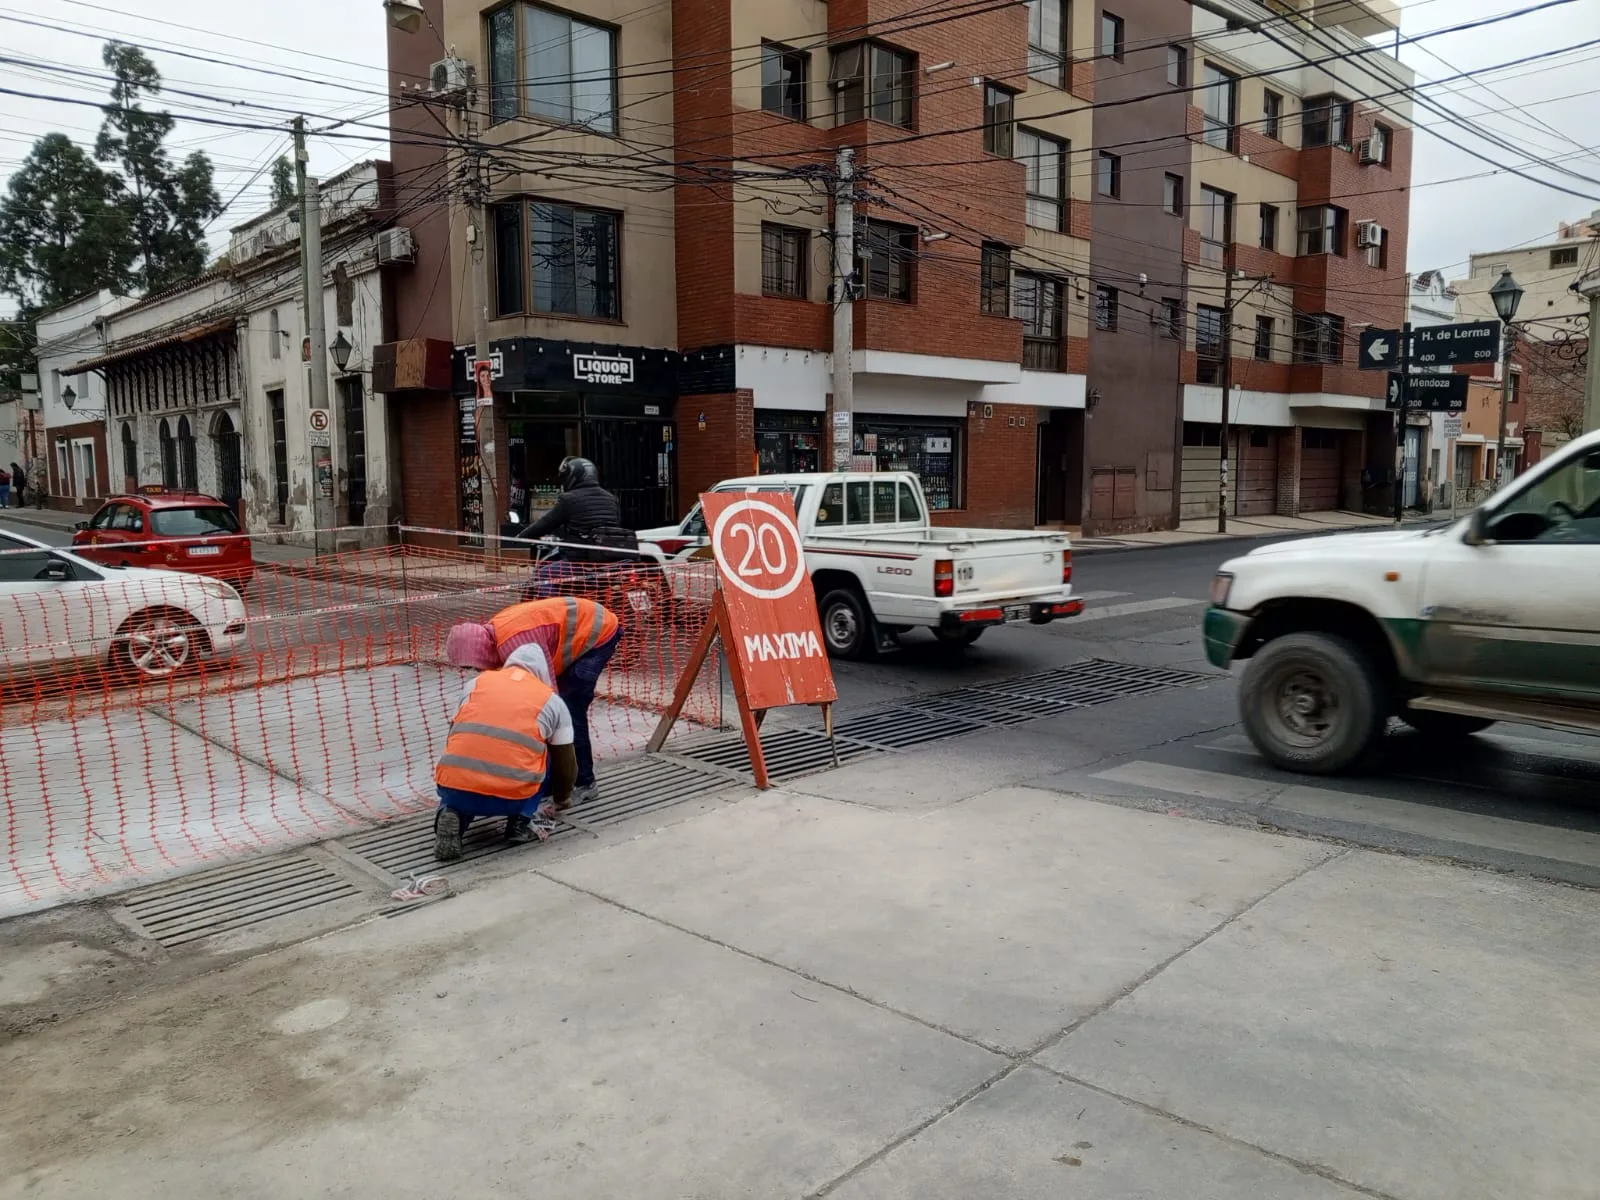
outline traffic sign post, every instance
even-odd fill
[[[713,492],[700,496],[718,576],[711,612],[675,690],[673,701],[650,740],[649,751],[658,751],[665,742],[714,643],[719,638],[727,655],[730,675],[757,786],[765,790],[770,784],[758,732],[767,709],[801,704],[822,706],[825,731],[832,742],[832,704],[837,698],[792,498],[786,493]]]

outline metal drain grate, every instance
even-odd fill
[[[807,730],[790,729],[763,734],[762,742],[769,774],[773,779],[787,779],[833,766],[833,752],[827,737]],[[742,737],[734,736],[682,747],[676,752],[681,756],[707,762],[735,772],[746,778],[751,777],[748,753]],[[838,756],[841,763],[875,752],[870,747],[841,738],[837,740]]]
[[[916,704],[919,709],[947,714],[987,725],[1014,725],[1068,711],[1074,706],[1051,701],[1004,694],[975,687],[917,698]]]
[[[1088,661],[1038,674],[984,685],[982,691],[1001,695],[1051,703],[1067,708],[1094,706],[1119,699],[1151,694],[1212,681],[1215,677],[1187,671],[1112,662],[1105,660]]]
[[[900,749],[945,739],[980,730],[984,727],[975,720],[960,719],[950,712],[934,712],[920,707],[915,709],[909,707],[883,709],[844,721],[835,727],[836,736],[887,749]]]
[[[175,947],[361,894],[358,887],[321,864],[301,855],[276,857],[208,871],[131,894],[122,903],[144,929],[162,946]]]
[[[388,824],[342,840],[342,846],[401,879],[420,874],[446,872],[488,855],[515,848],[504,841],[505,820],[499,817],[474,818],[463,840],[462,859],[449,863],[440,863],[434,859],[433,815],[431,811],[423,815]],[[577,835],[577,830],[562,828],[549,840],[554,841]]]
[[[620,764],[610,770],[599,781],[601,798],[574,810],[573,817],[593,826],[606,826],[637,816],[671,807],[694,797],[729,787],[729,781],[719,775],[703,772],[668,759],[649,757]]]

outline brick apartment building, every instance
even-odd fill
[[[1167,527],[1217,508],[1223,269],[1239,271],[1232,315],[1237,512],[1381,504],[1395,445],[1380,375],[1354,370],[1356,326],[1401,321],[1410,155],[1406,70],[1361,40],[1398,24],[1389,0],[1318,6],[1316,26],[1249,0],[1128,0],[929,6],[914,0],[678,0],[642,9],[625,1],[423,0],[435,32],[389,34],[392,85],[417,88],[446,43],[477,69],[477,136],[487,145],[492,194],[477,244],[487,257],[489,330],[496,363],[493,429],[501,497],[539,512],[564,454],[593,457],[639,527],[681,516],[699,490],[728,475],[825,468],[831,427],[832,183],[837,149],[854,148],[856,170],[855,453],[920,475],[939,522],[1023,527],[1054,522],[1097,532]],[[478,425],[466,371],[472,334],[467,214],[444,196],[448,179],[437,108],[398,102],[393,111],[395,177],[412,197],[417,263],[393,296],[393,339],[379,354],[374,386],[391,395],[406,521],[457,528],[475,525]],[[1212,8],[1260,29],[1233,29]]]

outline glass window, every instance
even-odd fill
[[[1524,488],[1495,512],[1489,523],[1487,535],[1496,541],[1589,544],[1600,544],[1600,452],[1591,452],[1575,459]]]
[[[925,519],[914,489],[909,484],[902,482],[898,485],[898,518],[900,522],[913,522],[920,523]]]
[[[1260,227],[1259,240],[1261,248],[1269,250],[1276,250],[1278,222],[1279,216],[1278,209],[1275,205],[1261,204],[1260,209]]]
[[[1020,273],[1013,280],[1013,315],[1021,320],[1023,327],[1023,369],[1053,371],[1062,369],[1061,334],[1063,287],[1061,281],[1043,276]]]
[[[490,113],[492,122],[498,122],[518,116],[517,51],[516,33],[517,11],[515,6],[507,5],[487,15],[489,51],[490,83]]]
[[[1307,99],[1304,104],[1302,120],[1302,148],[1328,146],[1348,147],[1350,120],[1350,104],[1333,96],[1322,96]]]
[[[1104,151],[1099,154],[1097,181],[1097,189],[1101,195],[1114,198],[1120,196],[1120,156]]]
[[[914,61],[911,55],[874,43],[862,42],[834,50],[829,75],[835,91],[835,118],[841,124],[868,118],[908,128],[912,127],[912,102],[914,78]]]
[[[88,523],[90,529],[110,529],[115,527],[114,523],[124,506],[112,504],[104,506],[93,515]]]
[[[1345,210],[1329,205],[1300,208],[1298,215],[1298,233],[1297,252],[1301,255],[1334,254],[1343,255],[1345,238]]]
[[[908,472],[918,478],[931,509],[938,511],[959,507],[959,462],[962,424],[956,421],[935,423],[895,424],[862,420],[855,428],[854,453],[872,458],[878,472]]]
[[[1011,249],[1003,245],[990,243],[983,246],[981,260],[981,292],[980,303],[981,311],[989,315],[1010,316],[1010,297]]]
[[[526,312],[526,294],[523,267],[526,252],[522,230],[523,204],[517,203],[492,205],[491,216],[494,233],[494,279],[496,316],[505,316]]]
[[[1269,89],[1263,92],[1263,110],[1262,131],[1265,136],[1274,140],[1281,140],[1281,122],[1283,103],[1283,96]]]
[[[1231,194],[1203,185],[1200,193],[1201,209],[1201,260],[1208,265],[1223,266],[1226,248],[1233,242],[1233,210],[1234,198]]]
[[[866,224],[866,247],[868,258],[866,273],[868,298],[908,302],[912,299],[914,271],[917,255],[918,232],[914,228],[869,220]]]
[[[1549,264],[1552,269],[1576,265],[1578,261],[1578,251],[1576,247],[1558,247],[1550,251]]]
[[[1169,45],[1167,56],[1167,83],[1175,87],[1186,87],[1188,80],[1188,48],[1180,45]]]
[[[609,134],[616,130],[615,30],[531,4],[511,4],[486,15],[489,68],[490,117],[497,122],[528,114]]]
[[[529,206],[534,310],[609,320],[620,320],[617,218],[615,214],[532,201]]]
[[[765,223],[762,226],[762,289],[765,294],[801,299],[807,297],[809,246],[809,230]]]
[[[1198,305],[1196,310],[1195,342],[1197,361],[1197,381],[1203,384],[1216,384],[1220,377],[1220,365],[1223,352],[1223,342],[1225,313],[1222,308],[1208,305]]]
[[[1257,360],[1270,361],[1275,337],[1275,319],[1270,316],[1258,315],[1255,319],[1254,356]]]
[[[1344,320],[1342,316],[1331,314],[1295,314],[1293,356],[1294,362],[1316,364],[1337,364],[1343,360]]]
[[[873,523],[890,524],[898,522],[897,480],[874,480],[872,486]]]
[[[1100,42],[1099,51],[1102,56],[1120,60],[1124,59],[1125,45],[1125,25],[1122,18],[1108,12],[1103,12],[1101,20]]]
[[[1161,320],[1163,336],[1173,339],[1181,339],[1183,332],[1183,309],[1182,300],[1175,298],[1165,298],[1161,301],[1162,307],[1162,313]]]
[[[1229,150],[1235,149],[1235,128],[1237,116],[1237,77],[1208,62],[1204,65],[1203,126],[1203,137],[1206,143],[1214,147]]]
[[[823,491],[814,523],[815,527],[841,526],[844,522],[843,483],[830,483]]]
[[[1069,28],[1066,0],[1028,0],[1029,18],[1029,72],[1031,77],[1058,88],[1065,86],[1066,56],[1067,48],[1064,42],[1064,31]]]
[[[684,521],[679,531],[682,536],[693,538],[702,538],[708,536],[708,529],[702,507],[697,503]]]
[[[1029,226],[1057,231],[1065,228],[1067,160],[1070,147],[1066,142],[1026,129],[1018,129],[1016,137],[1017,157],[1023,162],[1025,170],[1026,218]]]
[[[1183,180],[1181,176],[1167,173],[1164,178],[1163,206],[1168,213],[1181,216],[1183,212]]]
[[[1095,292],[1095,323],[1097,328],[1114,332],[1118,327],[1118,319],[1119,301],[1117,289],[1103,284],[1097,286]]]
[[[870,483],[865,481],[851,481],[846,484],[846,521],[850,524],[869,524],[871,520],[871,504]]]
[[[202,536],[238,533],[240,528],[234,513],[223,505],[175,508],[156,508],[152,514],[153,531],[160,536]]]
[[[51,563],[52,556],[49,550],[35,547],[29,544],[0,535],[0,582],[23,582],[35,580]]]
[[[984,147],[986,152],[1008,158],[1013,156],[1014,111],[1014,97],[1012,92],[994,84],[987,84],[985,88],[984,133]]]
[[[775,43],[767,43],[762,48],[762,106],[764,110],[802,121],[807,120],[807,89],[809,70],[809,57],[806,53]]]

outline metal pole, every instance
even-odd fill
[[[485,184],[474,111],[475,93],[464,108],[459,110],[463,137],[466,143],[464,165],[468,247],[474,328],[475,362],[489,361],[492,355],[488,325],[489,286],[486,245]],[[492,559],[498,556],[498,543],[492,537],[499,528],[501,513],[496,499],[495,440],[496,424],[492,387],[488,403],[476,402],[475,429],[478,444],[481,522],[485,555]],[[475,387],[476,373],[469,371]]]
[[[1515,330],[1509,322],[1504,322],[1504,342],[1502,356],[1502,374],[1495,470],[1495,490],[1499,491],[1506,479],[1505,458],[1505,444],[1507,436],[1508,411],[1512,386],[1512,357],[1515,340]]]
[[[1219,498],[1218,533],[1227,533],[1227,522],[1229,470],[1230,404],[1232,381],[1232,338],[1234,269],[1225,266],[1220,376],[1221,389]]]
[[[1600,429],[1600,356],[1594,352],[1593,342],[1600,333],[1600,283],[1594,283],[1589,291],[1589,312],[1586,390],[1582,429],[1586,433]]]
[[[309,344],[309,408],[324,412],[324,443],[311,446],[313,501],[313,547],[316,554],[322,553],[322,529],[333,530],[333,487],[332,422],[330,413],[320,217],[320,191],[318,181],[306,174],[303,126],[296,126],[297,175],[300,183],[303,302],[305,306]]]
[[[1409,398],[1409,373],[1412,324],[1408,321],[1403,324],[1398,352],[1399,384],[1398,406],[1395,416],[1395,468],[1393,488],[1393,516],[1397,527],[1403,522],[1403,511],[1405,463],[1404,450],[1407,405]]]
[[[853,285],[855,267],[853,181],[854,177],[854,150],[843,146],[836,154],[837,181],[835,190],[833,264],[834,293],[833,334],[833,401],[832,466],[835,471],[849,471],[853,455]]]

